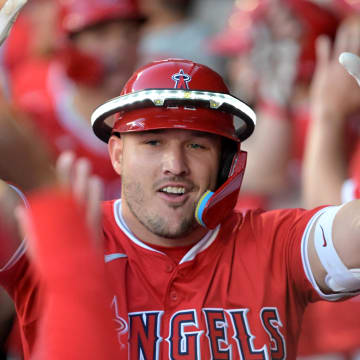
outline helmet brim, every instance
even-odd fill
[[[222,93],[192,90],[172,89],[147,89],[120,96],[110,100],[96,108],[91,117],[91,122],[93,130],[96,136],[104,142],[108,142],[113,130],[114,124],[116,120],[114,114],[143,108],[156,107],[172,107],[179,106],[210,109],[210,110],[233,115],[233,121],[234,131],[239,141],[244,141],[251,135],[254,130],[256,122],[256,114],[248,105],[232,95]]]

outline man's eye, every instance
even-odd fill
[[[146,144],[153,146],[159,145],[160,143],[160,141],[156,140],[150,140],[146,141]]]
[[[206,148],[202,145],[195,143],[193,143],[189,145],[192,149],[204,149]]]

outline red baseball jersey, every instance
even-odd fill
[[[150,247],[135,237],[127,227],[121,216],[121,199],[104,203],[105,263],[113,294],[111,307],[114,321],[114,331],[118,332],[119,346],[129,346],[130,359],[170,359],[174,358],[199,359],[295,359],[297,341],[304,309],[308,302],[320,299],[320,295],[316,292],[305,251],[309,224],[322,210],[316,209],[309,211],[297,209],[266,212],[250,211],[244,215],[234,213],[223,223],[190,249],[178,263],[160,251]],[[27,358],[32,351],[36,332],[36,324],[41,314],[43,289],[39,286],[39,279],[24,255],[10,267],[0,274],[0,279],[14,298],[19,312],[21,330],[26,341],[25,354]],[[67,217],[73,221],[72,228],[77,226],[76,215]],[[60,231],[56,231],[50,236],[63,236]]]
[[[286,210],[268,212],[250,211],[245,216],[235,213],[215,230],[210,232],[183,257],[178,265],[165,255],[151,248],[134,237],[121,218],[121,200],[105,204],[105,235],[109,246],[105,258],[111,274],[115,274],[113,308],[115,317],[122,325],[120,332],[130,339],[131,359],[145,358],[234,359],[294,359],[303,311],[308,302],[318,300],[319,296],[309,281],[309,269],[303,265],[307,263],[302,247],[305,242],[304,232],[309,221],[316,211]],[[122,295],[123,289],[127,289],[127,296]]]
[[[30,119],[35,126],[40,136],[44,137],[56,157],[65,150],[71,150],[79,157],[84,157],[90,160],[92,167],[93,173],[102,178],[105,184],[105,199],[112,199],[120,197],[120,176],[114,172],[108,153],[107,145],[101,141],[93,134],[90,123],[90,119],[86,119],[73,107],[73,83],[66,77],[62,65],[56,61],[49,61],[45,59],[35,59],[19,65],[12,79],[12,95],[15,103]]]

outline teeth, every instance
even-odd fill
[[[185,188],[183,187],[171,187],[169,186],[164,188],[160,191],[172,194],[184,194],[185,192]]]

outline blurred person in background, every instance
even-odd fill
[[[28,61],[17,67],[12,79],[12,90],[11,97],[15,105],[28,115],[37,128],[39,135],[44,137],[51,147],[55,158],[63,151],[71,150],[79,157],[85,157],[89,159],[94,172],[104,180],[106,188],[105,195],[108,199],[120,195],[120,180],[116,175],[108,158],[106,146],[92,135],[89,123],[91,111],[106,99],[117,96],[125,81],[131,74],[137,62],[137,47],[141,27],[145,19],[138,7],[136,0],[58,0],[58,33],[54,40],[56,44],[56,56],[50,62]]]
[[[315,41],[319,35],[326,35],[331,43],[342,20],[358,10],[355,2],[337,1],[329,2],[325,8],[307,1],[237,1],[226,30],[213,40],[212,49],[229,55],[229,79],[233,81],[234,90],[240,95],[244,93],[248,101],[256,106],[258,115],[257,132],[248,144],[249,157],[247,172],[244,178],[244,190],[252,193],[252,197],[240,195],[238,208],[261,207],[296,206],[301,200],[301,180],[303,151],[307,153],[304,168],[308,190],[304,193],[307,201],[303,204],[308,208],[324,204],[340,203],[340,189],[345,177],[346,163],[353,169],[360,152],[356,151],[359,125],[357,110],[360,106],[356,84],[337,63],[338,70],[333,74],[331,68],[323,64],[329,78],[334,77],[326,84],[311,84],[316,63]],[[312,304],[306,309],[299,349],[302,356],[322,356],[318,359],[331,359],[331,355],[324,353],[334,353],[340,359],[346,359],[346,351],[353,352],[360,346],[360,329],[357,319],[353,314],[360,311],[359,299],[355,297],[352,301],[337,304],[325,303]],[[338,175],[331,177],[325,173],[326,163],[313,154],[312,146],[305,145],[308,125],[313,123],[311,86],[322,87],[323,99],[318,98],[317,102],[325,101],[333,105],[334,113],[344,120],[341,128],[337,127],[335,146],[341,137],[343,149],[336,154],[323,147],[324,155],[329,161],[327,168]],[[356,43],[360,38],[359,33],[350,31],[345,37]],[[340,93],[347,101],[331,99]],[[320,134],[328,142],[330,138],[325,131]],[[340,157],[343,162],[341,166],[333,166]],[[322,117],[324,127],[329,119]],[[320,141],[312,140],[314,144],[321,146]],[[331,188],[337,187],[336,191],[326,191]],[[350,44],[344,43],[342,51]],[[308,169],[310,160],[314,167]],[[297,8],[295,19],[293,12]],[[346,84],[352,84],[346,90]],[[324,174],[318,174],[321,168]],[[352,179],[347,184],[355,183]],[[342,114],[345,109],[348,114]]]
[[[244,178],[244,191],[239,200],[239,208],[260,207],[274,208],[299,205],[299,173],[305,135],[309,117],[308,95],[310,83],[315,64],[315,39],[322,34],[334,37],[339,20],[338,16],[327,8],[306,0],[243,0],[236,2],[228,20],[227,27],[212,40],[211,45],[212,50],[228,56],[228,76],[232,89],[255,107],[258,115],[258,127],[256,133],[245,147],[249,153],[247,173]]]
[[[160,60],[166,58],[183,58],[204,64],[212,68],[224,76],[224,57],[210,52],[207,44],[214,31],[210,25],[198,18],[195,18],[193,12],[195,0],[139,0],[140,7],[148,19],[143,29],[139,47],[141,65],[154,60]]]

